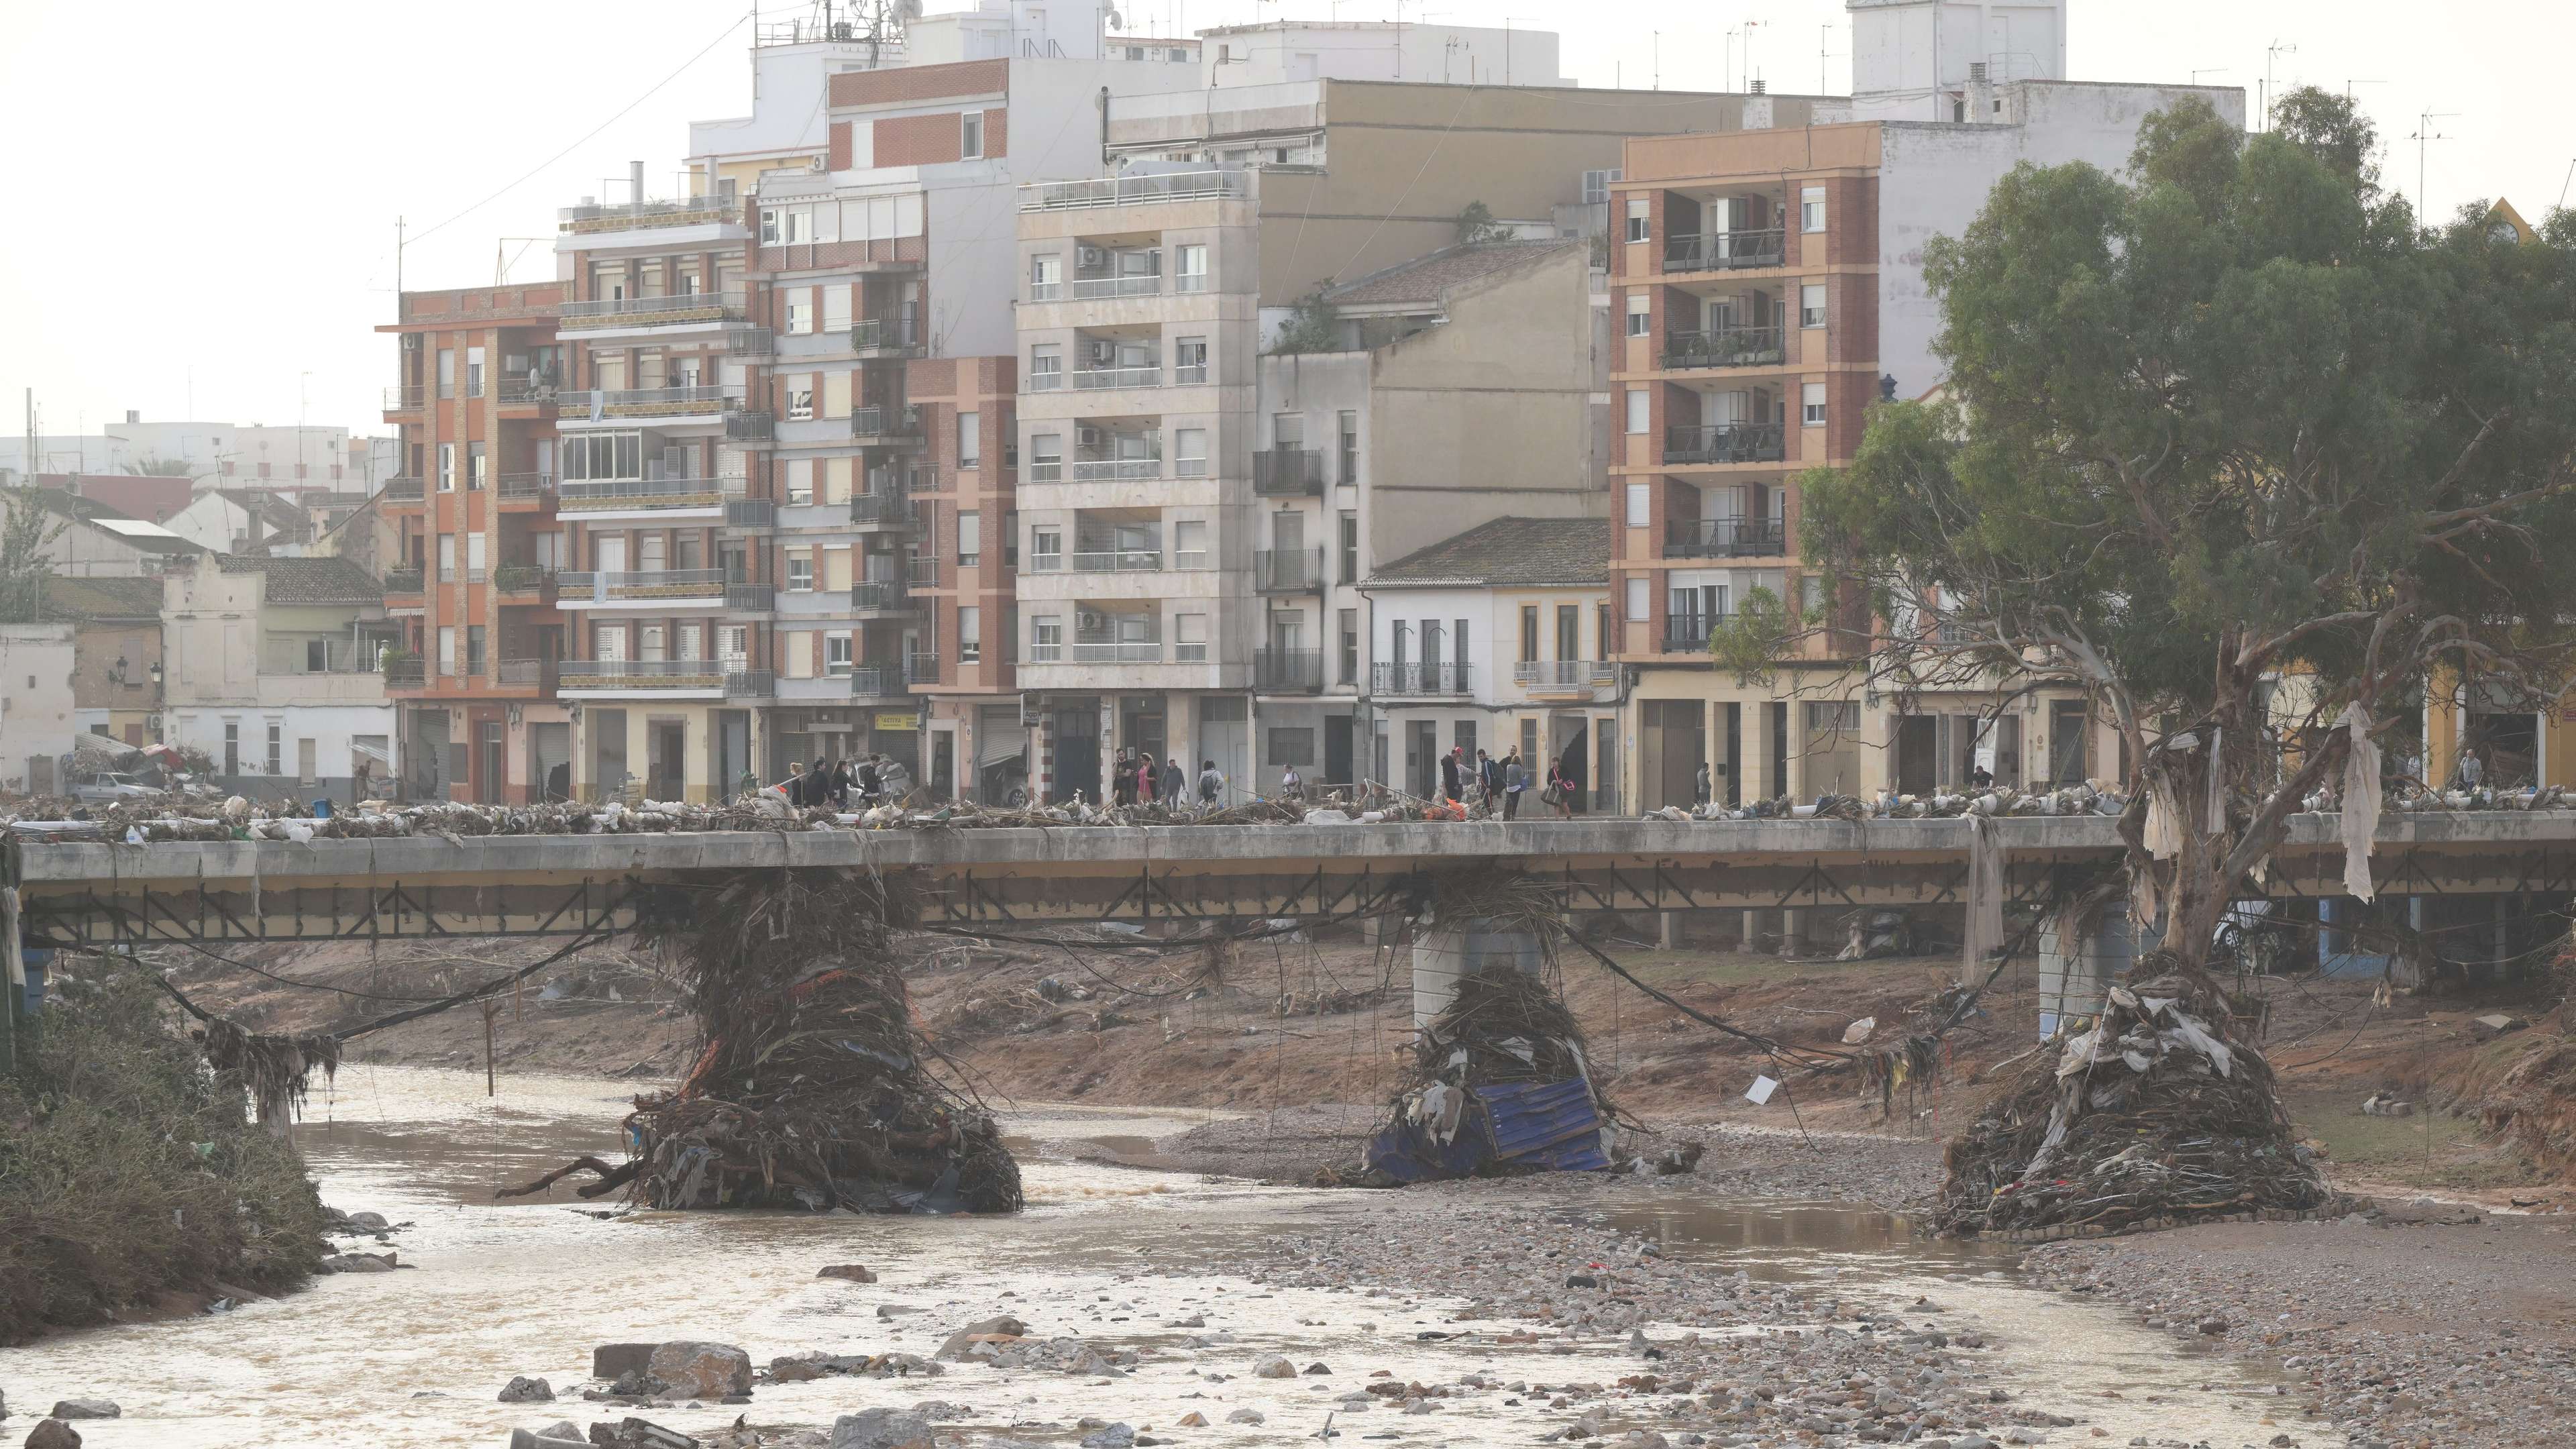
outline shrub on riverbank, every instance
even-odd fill
[[[314,1273],[324,1252],[325,1219],[317,1193],[292,1147],[249,1122],[242,1089],[216,1080],[168,1000],[132,972],[110,972],[102,979],[75,983],[47,1004],[40,1029],[22,1032],[17,1073],[0,1080],[0,1344],[26,1341],[52,1329],[92,1325],[172,1295],[212,1293],[219,1283],[267,1292],[291,1287]]]

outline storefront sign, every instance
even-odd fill
[[[876,730],[903,732],[916,731],[921,727],[918,712],[877,711],[872,718]]]

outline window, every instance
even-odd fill
[[[638,627],[638,661],[643,662],[661,662],[667,659],[667,639],[666,626],[655,624],[645,624]]]
[[[1181,428],[1175,430],[1175,476],[1185,478],[1204,477],[1209,475],[1208,448],[1208,429],[1202,428]]]
[[[479,397],[483,395],[486,352],[483,347],[475,346],[467,349],[466,383],[468,397]]]
[[[1311,727],[1274,727],[1269,730],[1269,763],[1273,766],[1312,766],[1314,762],[1314,742],[1315,730]]]
[[[624,623],[606,624],[593,625],[592,658],[604,662],[623,662],[627,656],[627,627]]]
[[[309,785],[317,780],[318,757],[317,740],[304,738],[298,741],[299,781]]]
[[[811,592],[814,587],[814,560],[812,552],[808,550],[790,550],[786,556],[787,587],[790,592]]]
[[[1825,188],[1821,186],[1808,186],[1801,189],[1800,215],[1802,231],[1809,233],[1820,233],[1825,230],[1826,222]]]
[[[1650,399],[1648,393],[1641,389],[1632,389],[1625,392],[1625,431],[1631,435],[1644,435],[1650,430]]]
[[[1825,606],[1825,580],[1822,575],[1808,574],[1799,578],[1801,612],[1811,617],[1821,617]]]
[[[956,513],[957,531],[957,559],[960,567],[974,567],[980,565],[980,511],[966,510]]]
[[[1650,617],[1651,580],[1646,575],[1630,575],[1625,580],[1625,599],[1626,617],[1632,621],[1643,621]]]
[[[1338,544],[1340,580],[1344,585],[1356,585],[1360,580],[1358,559],[1359,545],[1358,519],[1355,512],[1344,512],[1338,517]]]
[[[698,623],[683,623],[677,626],[676,637],[675,658],[686,661],[699,661],[706,657],[703,650],[704,626]]]
[[[1175,616],[1175,648],[1174,657],[1176,662],[1205,662],[1208,658],[1208,616],[1204,614],[1181,614]]]
[[[1206,291],[1209,285],[1208,246],[1204,244],[1189,244],[1176,247],[1177,273],[1175,287],[1178,293],[1193,293]]]
[[[575,481],[641,478],[642,436],[640,432],[588,433],[562,439],[561,452],[566,478]]]
[[[305,673],[323,673],[329,670],[329,641],[325,639],[306,640],[305,659]]]
[[[1650,527],[1651,492],[1649,483],[1633,482],[1626,485],[1626,505],[1625,522],[1627,527],[1638,528]]]
[[[277,720],[269,720],[266,727],[266,769],[268,774],[275,775],[282,773],[282,745],[283,741],[282,722]]]
[[[1806,426],[1823,426],[1826,422],[1826,384],[1819,382],[1802,383],[1802,423]]]
[[[822,329],[828,333],[837,333],[851,329],[853,323],[853,286],[847,283],[836,283],[823,286]]]
[[[453,443],[443,442],[438,445],[438,491],[454,491],[456,484],[456,449]]]
[[[481,533],[465,534],[466,550],[465,564],[467,582],[483,582],[488,578],[487,565],[488,535]]]
[[[443,584],[456,582],[457,554],[455,535],[443,533],[437,536],[438,581]]]
[[[1056,301],[1061,295],[1062,258],[1059,253],[1032,255],[1030,271],[1030,301]]]
[[[1207,361],[1208,345],[1204,335],[1177,338],[1174,345],[1175,372],[1173,381],[1177,385],[1205,383],[1209,380]]]
[[[980,629],[980,607],[965,606],[958,609],[958,658],[961,663],[980,663],[981,644]]]
[[[1060,527],[1040,526],[1032,528],[1028,570],[1032,572],[1053,572],[1062,570],[1062,533]]]
[[[1359,634],[1358,611],[1354,609],[1341,609],[1338,615],[1338,682],[1345,685],[1356,685],[1359,662]]]
[[[1347,485],[1356,485],[1358,480],[1359,432],[1358,412],[1344,409],[1338,413],[1337,426],[1339,457],[1338,482]]]
[[[786,331],[792,335],[811,335],[814,331],[815,316],[809,288],[795,288],[786,292]]]
[[[961,469],[978,469],[980,465],[980,413],[976,411],[961,411],[956,414],[957,430],[957,467]]]
[[[1629,198],[1626,207],[1626,220],[1625,241],[1632,243],[1641,243],[1650,240],[1651,216],[1651,203],[1649,198]]]
[[[1281,452],[1292,451],[1302,448],[1303,424],[1303,415],[1296,413],[1282,413],[1273,416],[1273,448]]]
[[[721,625],[718,630],[718,649],[721,660],[731,669],[739,670],[746,666],[748,658],[748,625]]]
[[[1801,286],[1800,325],[1804,328],[1818,328],[1826,325],[1826,286],[1822,284],[1805,284]]]
[[[854,635],[847,631],[829,631],[824,634],[825,664],[826,675],[833,677],[846,677],[852,673],[854,662]]]
[[[1611,608],[1606,604],[1598,604],[1596,608],[1596,644],[1595,659],[1607,661],[1613,653],[1612,643],[1613,639]]]
[[[1587,169],[1582,174],[1582,199],[1585,205],[1605,205],[1610,199],[1609,188],[1611,184],[1623,179],[1622,169],[1612,168],[1608,169]]]
[[[481,491],[487,487],[487,444],[482,441],[472,441],[467,444],[467,484],[469,491]]]
[[[223,740],[224,752],[223,767],[225,775],[239,775],[240,726],[238,719],[228,719],[223,720]]]
[[[984,116],[979,112],[966,112],[961,117],[961,159],[981,159],[983,155],[983,136]]]
[[[1832,731],[1857,732],[1860,727],[1860,703],[1856,701],[1829,702],[1825,701],[1808,701],[1805,705],[1806,725],[1811,734]]]
[[[486,626],[472,625],[466,627],[466,674],[481,677],[485,672]]]
[[[1556,659],[1567,661],[1580,659],[1579,626],[1580,608],[1575,605],[1559,605],[1557,609],[1556,628]]]
[[[1173,562],[1174,569],[1205,569],[1213,566],[1213,560],[1208,548],[1208,523],[1203,520],[1181,520],[1174,523],[1175,554]]]
[[[1052,616],[1032,617],[1030,658],[1033,663],[1056,662],[1062,658],[1062,623],[1060,618]]]
[[[1627,294],[1625,303],[1626,335],[1632,337],[1650,336],[1652,299],[1649,293],[1639,290],[1632,290]]]
[[[1466,619],[1455,619],[1453,623],[1450,636],[1452,660],[1460,672],[1462,680],[1469,661],[1469,638],[1470,622]]]
[[[1520,662],[1535,662],[1539,656],[1539,611],[1537,605],[1523,605],[1520,610]]]
[[[801,375],[786,388],[786,417],[792,421],[808,421],[814,418],[814,392],[809,375]]]

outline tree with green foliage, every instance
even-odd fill
[[[2000,181],[1965,234],[1927,247],[1925,276],[1942,309],[1935,349],[1949,370],[1939,401],[1875,406],[1852,466],[1804,475],[1804,550],[1870,591],[1880,620],[1870,666],[1881,687],[2079,687],[2125,740],[2132,798],[2123,820],[2133,909],[2188,966],[2205,960],[2215,925],[2314,789],[2339,782],[2356,721],[2366,740],[2409,730],[2425,684],[2467,678],[2554,699],[2565,682],[2576,583],[2576,251],[2493,243],[2477,225],[2427,229],[2377,187],[2371,128],[2338,98],[2302,90],[2281,98],[2279,130],[2250,137],[2194,99],[2149,118],[2123,177],[2080,164],[2018,168]]]
[[[1275,355],[1328,352],[1343,350],[1342,330],[1337,312],[1320,287],[1293,302],[1290,316],[1269,349]]]
[[[1510,239],[1510,230],[1497,222],[1487,204],[1478,199],[1467,204],[1456,217],[1453,224],[1455,244],[1463,246],[1483,245]]]
[[[46,582],[55,571],[48,551],[67,526],[36,501],[32,490],[10,490],[0,500],[0,508],[5,508],[5,521],[0,521],[0,623],[30,623],[42,620],[46,598]]]

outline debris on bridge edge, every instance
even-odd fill
[[[992,1117],[929,1074],[924,1057],[934,1049],[917,1029],[889,938],[913,918],[901,885],[867,872],[799,870],[744,873],[695,896],[686,912],[638,928],[676,951],[700,1026],[701,1050],[676,1088],[638,1097],[625,1125],[631,1158],[616,1168],[587,1159],[500,1195],[525,1196],[584,1166],[602,1176],[577,1191],[594,1197],[624,1185],[637,1203],[663,1209],[754,1207],[887,1213],[1016,1211],[1023,1203],[1019,1170]]]
[[[2309,1212],[2334,1197],[2314,1157],[2297,1143],[2263,1054],[2242,1035],[2225,993],[2205,975],[2165,971],[2171,958],[2150,952],[2124,985],[2109,988],[2101,1015],[2052,1053],[2039,1053],[1947,1151],[1947,1178],[1934,1222],[1944,1232],[2000,1232],[2057,1228],[2109,1231],[2265,1211]]]

